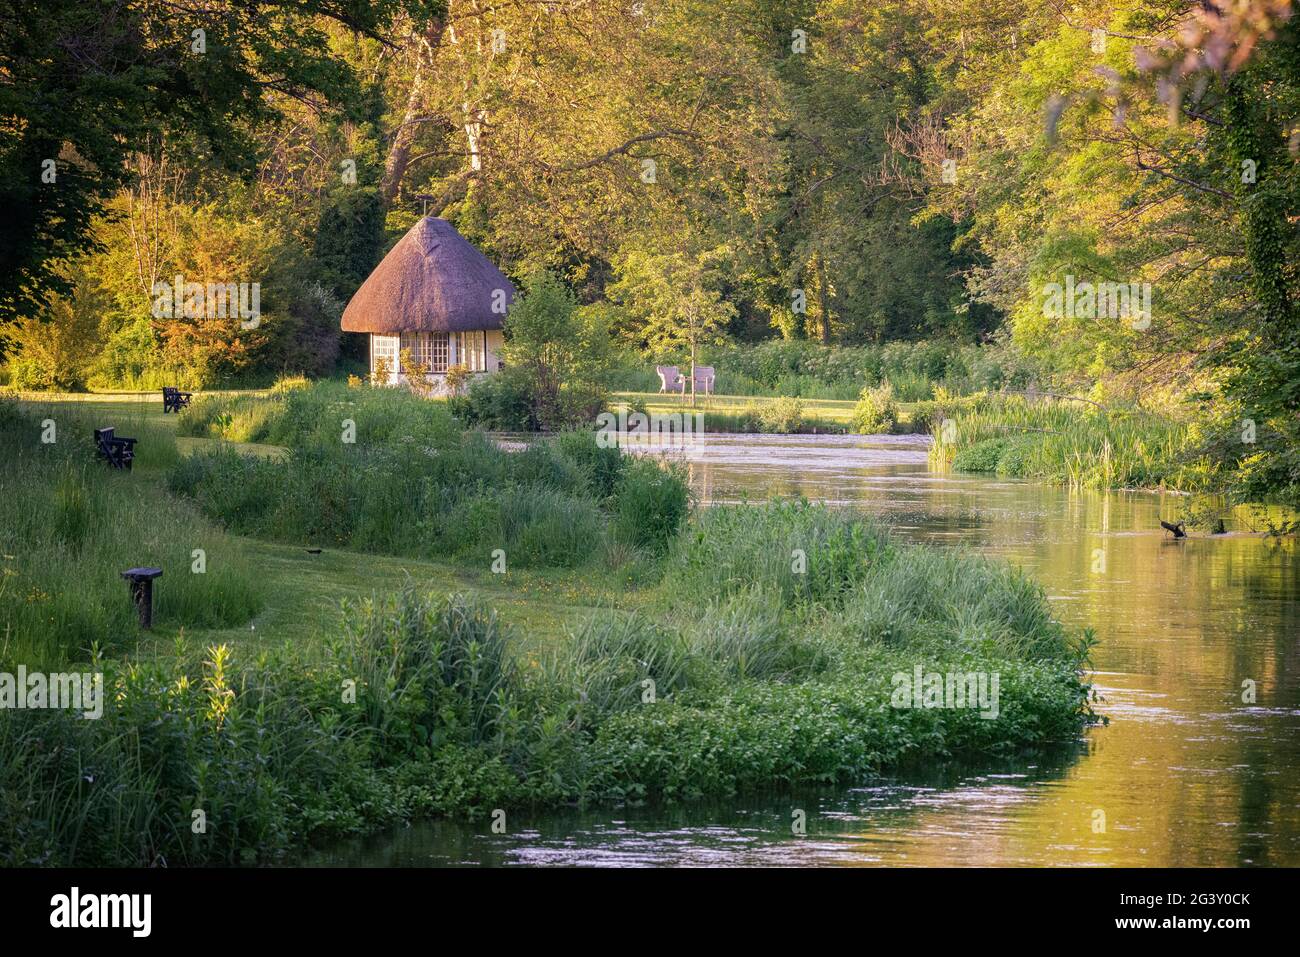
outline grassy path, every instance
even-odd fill
[[[634,591],[618,593],[606,583],[565,571],[512,571],[499,575],[490,573],[486,557],[481,569],[456,564],[333,549],[310,555],[302,546],[274,544],[235,535],[268,586],[264,608],[248,627],[188,630],[183,635],[187,648],[193,652],[215,643],[230,643],[246,652],[290,642],[305,647],[319,646],[322,635],[338,631],[342,600],[360,601],[396,590],[408,577],[424,591],[472,593],[487,603],[524,639],[520,652],[541,652],[599,607],[641,603],[644,594]],[[179,631],[159,623],[139,647],[142,653],[170,654]]]

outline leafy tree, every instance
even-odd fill
[[[610,287],[609,294],[633,317],[636,341],[657,355],[691,353],[699,345],[719,341],[727,324],[736,314],[735,306],[724,299],[720,290],[720,266],[728,256],[725,247],[693,255],[685,252],[652,253],[633,247],[615,261],[620,279]]]
[[[322,208],[314,246],[314,257],[320,268],[323,280],[337,297],[350,298],[378,263],[385,236],[384,229],[385,217],[380,195],[374,187],[358,188],[338,188],[328,197]]]
[[[67,296],[53,292],[41,313],[21,320],[10,328],[8,339],[18,358],[10,365],[10,385],[17,389],[74,391],[83,388],[89,375],[99,335],[97,308],[103,298],[94,291],[93,280],[83,275],[69,277],[76,294]]]
[[[90,225],[105,212],[107,201],[133,179],[128,157],[160,137],[191,144],[194,162],[213,161],[247,174],[255,169],[260,129],[276,117],[276,97],[341,100],[358,98],[357,83],[345,60],[334,51],[325,25],[332,23],[377,38],[400,7],[422,21],[441,14],[445,6],[437,0],[338,4],[327,0],[267,0],[208,3],[183,9],[155,0],[15,0],[7,5],[0,37],[0,111],[4,131],[0,146],[0,220],[6,224],[0,246],[0,317],[11,317],[35,305],[46,287],[67,288],[54,264],[97,247]]]
[[[511,306],[506,320],[503,356],[509,373],[522,377],[531,396],[536,421],[545,429],[554,430],[591,423],[606,404],[610,349],[609,330],[599,323],[599,313],[580,313],[573,292],[550,271],[536,271],[527,278],[523,294]]]

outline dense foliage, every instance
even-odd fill
[[[0,715],[0,864],[246,864],[281,860],[315,839],[363,832],[437,814],[475,818],[501,808],[626,799],[685,799],[796,785],[855,781],[914,760],[1014,752],[1070,740],[1093,718],[1081,672],[1091,639],[1055,623],[1041,590],[1009,567],[959,553],[901,546],[858,513],[797,502],[715,507],[691,521],[681,477],[650,460],[630,460],[573,431],[510,455],[457,428],[441,405],[390,390],[316,386],[283,389],[252,427],[291,446],[289,459],[242,457],[229,448],[179,459],[166,431],[135,422],[143,454],[136,471],[113,474],[81,452],[88,420],[54,407],[60,440],[42,444],[43,420],[9,404],[0,408],[0,483],[17,541],[0,586],[0,671],[72,669],[102,671],[108,694],[101,716],[90,721],[64,709],[5,709]],[[247,541],[225,534],[166,491],[164,478],[228,528],[274,537],[418,554],[479,556],[504,544],[510,565],[640,561],[638,607],[584,612],[566,637],[541,647],[470,595],[429,595],[410,580],[397,593],[349,603],[324,620],[320,641],[264,645],[186,640],[186,629],[239,629],[256,617],[276,579],[274,563],[249,562]],[[918,667],[1000,675],[996,722],[975,709],[892,707],[893,675]],[[174,649],[141,647],[115,570],[140,557],[167,567],[155,623],[175,631]],[[193,548],[206,550],[207,569],[186,574]],[[356,426],[356,443],[340,443],[342,418]],[[186,421],[217,424],[200,405]]]
[[[735,393],[850,399],[887,378],[900,402],[927,398],[928,380],[960,392],[1037,383],[1197,420],[1196,457],[1210,456],[1234,497],[1300,501],[1300,161],[1300,28],[1289,0],[1238,0],[1217,4],[1113,0],[1079,10],[1048,0],[1016,0],[993,15],[973,1],[890,0],[864,7],[850,0],[665,0],[647,5],[608,0],[474,6],[460,0],[396,0],[362,5],[213,2],[173,23],[164,5],[134,2],[18,5],[0,52],[5,247],[0,258],[0,300],[9,382],[28,389],[266,382],[287,371],[318,375],[356,363],[360,347],[339,334],[340,308],[382,254],[422,213],[445,216],[521,283],[542,268],[560,278],[531,319],[572,312],[566,336],[609,330],[618,345],[639,351],[638,389],[656,360],[712,362]],[[542,427],[572,421],[590,389],[534,349],[512,382],[484,388],[473,405],[485,424]],[[196,283],[259,283],[262,321],[155,314],[153,284],[180,276]],[[961,356],[962,369],[898,365],[888,351],[903,339]],[[950,344],[1002,342],[987,361]],[[777,341],[747,353],[736,344]]]

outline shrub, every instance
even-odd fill
[[[1009,444],[1006,438],[992,438],[983,440],[961,450],[954,456],[952,464],[956,470],[973,472],[994,472],[998,470],[998,462]]]
[[[628,460],[616,446],[600,444],[593,432],[579,430],[564,432],[555,437],[552,447],[558,455],[575,465],[583,477],[583,483],[589,492],[602,500],[612,495]]]
[[[760,408],[759,419],[762,431],[768,433],[790,434],[800,432],[804,425],[803,413],[804,409],[803,403],[799,398],[780,397]]]
[[[599,311],[578,310],[573,293],[552,273],[538,270],[527,278],[523,294],[512,303],[505,322],[503,356],[527,390],[533,422],[549,431],[589,424],[606,405],[608,371],[611,358],[609,332]]]
[[[613,496],[616,534],[626,543],[655,552],[663,552],[676,537],[687,519],[690,503],[690,489],[686,479],[679,469],[652,459],[635,459],[625,465],[617,481]]]
[[[886,384],[875,388],[870,387],[863,389],[854,410],[854,430],[859,434],[881,434],[890,432],[898,422],[898,409],[894,401],[892,385]]]
[[[66,295],[53,292],[48,295],[39,315],[20,318],[7,329],[10,383],[16,390],[51,390],[70,391],[83,389],[93,360],[92,348],[98,341],[98,328],[102,306],[92,284],[78,278],[74,294]]]
[[[465,393],[449,400],[449,405],[454,415],[466,425],[491,431],[514,432],[530,432],[540,430],[540,425],[535,413],[527,378],[511,367],[499,372],[476,379]]]
[[[592,784],[597,793],[616,798],[688,799],[782,786],[862,780],[888,768],[929,756],[1009,754],[1076,736],[1091,714],[1086,704],[1086,689],[1068,665],[991,658],[967,659],[959,664],[966,671],[998,672],[1001,680],[999,721],[982,720],[978,709],[891,709],[889,674],[912,669],[911,657],[879,658],[870,670],[847,672],[833,679],[793,683],[745,681],[721,689],[691,689],[653,707],[632,708],[613,715],[599,727],[587,758],[600,774]]]
[[[710,428],[716,429],[723,425],[730,426],[728,430],[743,433],[760,433],[764,431],[763,420],[763,406],[758,403],[748,403],[739,412],[734,414],[734,421],[725,421],[730,417],[725,413],[706,413]]]
[[[469,367],[460,362],[448,367],[445,373],[445,385],[450,395],[455,396],[460,394],[473,377]]]
[[[996,471],[998,475],[1016,477],[1026,477],[1032,474],[1032,460],[1035,449],[1036,440],[1028,436],[1019,436],[1007,439],[997,460]],[[954,463],[954,467],[961,468]]]

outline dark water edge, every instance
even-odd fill
[[[378,835],[353,839],[311,852],[300,862],[309,865],[349,865],[395,867],[532,865],[537,866],[709,866],[863,864],[880,862],[872,843],[914,830],[916,817],[939,794],[980,793],[986,801],[998,795],[1010,813],[1019,801],[1060,780],[1089,745],[1085,739],[1022,758],[952,762],[880,777],[858,787],[831,786],[778,789],[734,799],[714,799],[664,804],[598,804],[588,807],[509,812],[505,834],[492,833],[490,822],[433,821],[390,829]],[[803,811],[804,835],[794,834],[798,811]],[[945,862],[917,859],[918,866]]]

